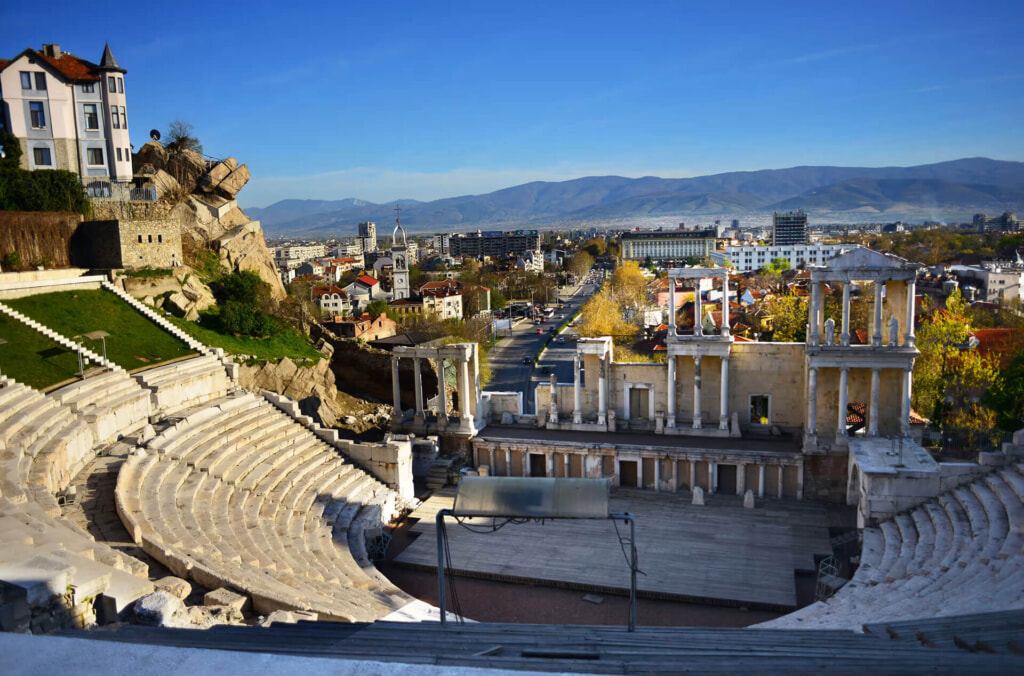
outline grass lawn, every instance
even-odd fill
[[[104,331],[110,335],[106,339],[107,358],[125,369],[131,370],[194,354],[193,350],[171,334],[166,332],[113,294],[104,290],[79,290],[73,291],[43,294],[7,301],[9,305],[33,319],[68,338],[98,330]],[[82,339],[82,343],[97,354],[102,354],[103,347],[100,341]]]
[[[200,319],[198,323],[174,317],[166,317],[194,338],[211,347],[219,347],[231,354],[254,355],[257,359],[275,361],[288,357],[294,360],[304,358],[319,360],[322,356],[310,343],[308,337],[290,326],[284,327],[276,334],[268,338],[262,339],[217,332],[212,327],[219,325],[216,308],[200,313]]]
[[[0,337],[8,342],[0,346],[0,373],[38,390],[74,377],[78,374],[78,361],[76,355],[33,329],[5,315],[0,315]]]

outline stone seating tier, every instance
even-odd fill
[[[187,575],[201,585],[226,584],[251,595],[259,613],[281,608],[312,610],[323,617],[347,621],[360,621],[382,617],[413,600],[377,573],[365,555],[362,535],[367,527],[380,526],[382,515],[394,513],[396,494],[342,458],[338,452],[263,399],[249,394],[236,394],[216,400],[184,418],[127,459],[118,477],[117,511],[135,541],[179,575]]]
[[[152,412],[150,392],[142,388],[129,376],[122,372],[107,371],[60,388],[48,395],[68,407],[89,423],[93,430],[97,443],[104,443],[136,431],[146,424]]]
[[[138,383],[150,391],[154,410],[166,415],[186,408],[203,404],[226,395],[232,385],[224,366],[216,356],[208,354],[175,362],[136,373],[134,377]]]
[[[850,582],[826,602],[818,602],[786,616],[758,626],[769,628],[857,628],[868,622],[907,620],[922,617],[936,617],[1002,610],[1024,609],[1024,465],[1003,468],[944,494],[926,504],[881,523],[878,529],[865,528],[861,565]]]
[[[77,601],[95,597],[112,612],[120,612],[125,606],[154,589],[147,579],[148,565],[98,542],[74,523],[63,519],[54,493],[66,488],[72,478],[93,455],[94,437],[89,425],[57,400],[11,380],[4,378],[0,393],[0,469],[0,578],[23,588],[31,596],[42,603],[54,594],[64,594],[69,585],[74,587]]]

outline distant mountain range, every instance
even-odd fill
[[[673,217],[734,217],[803,208],[817,220],[844,221],[909,218],[963,218],[975,211],[1024,211],[1024,162],[971,158],[911,167],[808,167],[728,173],[682,179],[605,177],[588,177],[560,182],[533,182],[481,195],[462,196],[431,201],[401,200],[380,204],[354,198],[333,201],[292,199],[246,210],[251,218],[260,220],[268,235],[352,235],[358,222],[393,223],[395,203],[403,205],[402,222],[413,232],[521,226],[537,227],[643,221]]]

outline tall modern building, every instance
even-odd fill
[[[649,257],[653,260],[684,260],[690,258],[704,259],[711,256],[716,244],[716,230],[712,228],[695,230],[665,230],[624,232],[621,238],[621,255],[624,260],[644,260]]]
[[[801,210],[793,212],[775,212],[773,216],[772,241],[772,246],[787,246],[807,243],[807,214]]]
[[[539,251],[541,247],[541,236],[537,230],[520,230],[516,231],[487,231],[465,234],[453,234],[449,240],[449,249],[452,256],[466,256],[475,257],[490,256],[505,257],[514,255],[521,256],[529,251]]]
[[[133,175],[126,109],[125,70],[119,66],[107,44],[98,65],[61,50],[59,44],[45,44],[41,52],[28,48],[10,60],[0,59],[0,123],[19,139],[22,149],[21,167],[25,169],[62,169],[76,173],[86,182],[92,179],[128,183]]]
[[[364,222],[358,224],[358,233],[357,240],[361,246],[364,253],[377,251],[377,241],[376,226],[374,222]]]

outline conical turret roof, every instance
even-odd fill
[[[101,70],[113,70],[121,72],[127,72],[120,67],[112,53],[108,43],[105,43],[105,46],[99,66]]]

